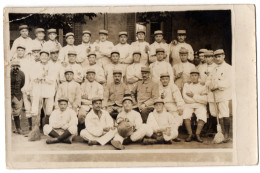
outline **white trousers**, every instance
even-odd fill
[[[173,115],[174,121],[178,127],[182,125],[183,123],[183,116],[178,114],[177,110],[177,106],[173,103],[165,103],[165,105],[164,105],[167,112],[171,113]]]
[[[229,106],[229,101],[224,101],[222,102],[218,102],[217,104],[219,112],[219,118],[229,117],[230,116],[229,113],[230,115]],[[216,113],[217,111],[214,103],[209,103],[209,109],[212,116],[216,117]]]
[[[55,129],[48,124],[47,124],[43,127],[43,131],[44,135],[48,136],[49,134],[52,130],[56,131],[59,135],[63,134],[65,130],[68,130],[72,135],[76,135],[77,133],[77,126],[75,125],[68,127],[68,129],[60,129],[62,128]]]
[[[193,113],[195,113],[195,114],[197,118],[197,120],[201,120],[205,122],[206,124],[207,120],[207,113],[206,106],[203,105],[202,107],[202,105],[196,108],[193,108],[187,104],[186,103],[183,114],[183,119],[191,119]]]

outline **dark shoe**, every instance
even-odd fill
[[[203,143],[203,141],[200,137],[200,135],[196,134],[196,140],[201,143]]]
[[[29,131],[33,130],[32,129],[32,126],[29,126]]]
[[[181,139],[177,137],[178,138],[173,139],[174,142],[181,142]]]
[[[130,137],[131,136],[128,137],[124,139],[122,144],[125,145],[130,145],[128,144],[132,143],[132,141]]]
[[[165,141],[162,143],[167,144],[172,144],[172,143],[171,139],[170,141]]]
[[[17,134],[24,135],[26,134],[19,128],[16,130]]]
[[[143,143],[145,145],[149,145],[158,143],[157,142],[157,140],[156,139],[148,138],[144,138]]]
[[[50,138],[46,140],[47,145],[48,144],[52,144],[59,143],[59,140],[56,138]]]
[[[191,142],[192,140],[193,135],[191,134],[184,140],[187,142]]]
[[[71,136],[65,139],[61,141],[63,142],[61,143],[72,144],[72,136]]]
[[[94,141],[89,140],[88,143],[88,145],[92,146],[93,145],[99,145],[99,143],[98,142],[93,140]]]
[[[116,149],[120,150],[124,150],[125,148],[119,141],[111,140],[111,141],[112,147],[113,145]]]

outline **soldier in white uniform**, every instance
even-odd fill
[[[168,73],[170,77],[171,82],[175,81],[174,80],[174,77],[173,70],[171,66],[168,62],[164,61],[165,54],[165,50],[162,48],[158,48],[157,47],[156,52],[157,61],[156,61],[151,64],[150,63],[151,75],[152,80],[156,83],[159,83],[160,81],[160,74],[163,73]]]
[[[140,63],[141,53],[140,51],[134,51],[132,57],[133,55],[133,64],[129,65],[126,70],[126,80],[127,86],[128,86],[130,91],[132,91],[135,86],[136,86],[138,81],[142,80],[142,77],[141,68],[146,66]]]
[[[222,131],[223,131],[225,138],[224,142],[228,142],[229,140],[230,121],[229,108],[229,102],[231,101],[232,97],[232,90],[231,92],[232,86],[232,67],[228,64],[225,61],[225,55],[223,49],[219,49],[214,52],[215,58],[216,67],[213,69],[210,75],[207,79],[206,86],[208,86],[210,92],[208,94],[208,99],[210,107],[210,112],[212,116],[216,116],[216,108],[214,102],[215,101],[218,108],[219,113],[218,115]],[[215,95],[215,100],[214,98]]]
[[[82,130],[81,129],[80,135],[84,140],[88,141],[89,146],[90,145],[96,145],[101,144],[99,145],[104,145],[110,141],[115,135],[117,131],[114,126],[114,124],[113,120],[107,111],[101,109],[102,107],[102,99],[100,98],[93,98],[92,101],[92,105],[93,109],[87,114],[85,122],[86,129]]]
[[[87,66],[88,64],[89,66],[88,58],[87,58],[89,53],[92,51],[94,51],[94,48],[90,41],[91,41],[91,32],[87,30],[84,30],[82,33],[82,42],[81,44],[77,46],[77,57],[76,62],[82,65],[83,68]]]
[[[167,111],[172,114],[173,118],[173,122],[175,123],[175,126],[179,128],[183,123],[183,114],[184,104],[185,104],[180,91],[178,87],[173,83],[170,82],[170,77],[168,73],[162,73],[160,76],[160,82],[161,80],[159,87],[159,94],[160,98],[164,101],[164,106],[166,110]],[[175,138],[175,142],[180,142],[180,140],[179,138]]]
[[[198,53],[200,61],[200,65],[199,63],[198,68],[201,68],[199,67],[205,63],[205,53],[209,50],[205,49],[200,49]]]
[[[44,43],[46,42],[45,39],[45,30],[42,28],[36,28],[35,31],[35,35],[36,37],[33,41],[32,39],[32,43],[31,47],[36,46],[43,48]]]
[[[195,65],[189,62],[188,61],[188,50],[184,48],[181,48],[179,51],[180,56],[181,60],[182,61],[178,63],[173,66],[174,75],[175,79],[174,78],[174,83],[179,87],[180,91],[182,91],[183,85],[188,82],[190,82],[190,72],[194,67],[195,69]]]
[[[103,99],[103,95],[104,91],[103,86],[96,81],[95,80],[96,73],[95,69],[88,69],[86,73],[86,79],[81,85],[81,107],[78,114],[79,123],[78,127],[79,132],[83,129],[85,128],[85,118],[88,113],[92,108],[92,99],[98,97],[102,99]]]
[[[59,51],[57,48],[53,48],[55,49],[50,50],[50,61],[53,65],[55,69],[56,79],[57,84],[56,89],[60,83],[60,79],[59,79],[60,77],[59,73],[60,71],[63,67],[60,61],[59,59],[58,61]]]
[[[188,50],[188,59],[191,61],[193,61],[194,57],[194,53],[193,49],[191,45],[185,42],[186,38],[186,30],[177,30],[177,37],[178,41],[174,40],[169,46],[170,46],[170,61],[172,65],[172,66],[180,62],[181,60],[179,54],[180,49],[183,47]]]
[[[183,92],[183,98],[186,104],[184,110],[183,115],[184,123],[188,133],[188,136],[185,141],[190,142],[191,141],[193,137],[191,125],[191,117],[194,112],[197,118],[197,127],[195,136],[196,136],[197,141],[202,143],[204,141],[200,138],[200,134],[202,129],[204,125],[207,121],[207,112],[206,108],[207,100],[207,91],[206,87],[200,84],[199,81],[199,71],[195,68],[193,69],[192,69],[190,73],[191,77],[191,81],[190,85],[189,83],[184,84]]]
[[[171,140],[177,138],[178,134],[178,126],[174,121],[172,114],[171,114],[164,109],[164,102],[163,100],[159,98],[154,101],[154,104],[155,110],[149,114],[147,121],[147,126],[148,124],[149,129],[148,131],[152,130],[152,132],[153,132],[151,136],[148,136],[151,138],[145,138],[143,141],[144,144],[155,144],[157,143],[162,144],[160,143],[167,144],[172,144]]]
[[[43,44],[43,49],[46,50],[50,51],[51,50],[56,48],[56,49],[60,50],[62,47],[60,43],[58,42],[57,37],[57,33],[56,29],[55,29],[51,28],[53,29],[48,29],[47,31],[48,35],[48,39],[50,39]]]
[[[128,33],[124,31],[120,31],[122,32],[119,32],[118,37],[119,35],[119,43],[115,46],[115,50],[116,49],[119,51],[120,55],[119,63],[121,64],[125,64],[124,65],[126,69],[128,65],[132,64],[133,60],[133,58],[131,54],[131,47],[127,42],[128,37]]]
[[[103,67],[96,63],[96,53],[94,52],[90,52],[88,55],[88,59],[89,65],[84,68],[84,72],[85,70],[86,72],[90,69],[94,69],[95,71],[95,80],[102,85],[106,83],[105,73]],[[84,74],[86,74],[85,72]]]
[[[116,133],[114,138],[111,142],[111,143],[116,149],[120,149],[121,150],[126,148],[122,145],[128,145],[128,144],[142,140],[146,136],[151,136],[153,132],[152,133],[152,129],[149,129],[147,125],[143,123],[140,113],[136,112],[133,108],[133,101],[131,97],[124,97],[122,102],[123,106],[123,111],[119,113],[117,117],[116,124],[118,124],[118,133]],[[130,131],[122,132],[120,131],[119,127],[122,122],[129,122],[130,127]]]
[[[20,37],[19,37],[15,40],[14,40],[10,53],[10,57],[11,59],[14,55],[15,57],[16,50],[18,45],[24,45],[25,47],[25,55],[29,53],[30,53],[31,49],[30,49],[32,44],[32,40],[29,36],[29,27],[26,25],[22,25],[20,26],[19,27]]]
[[[58,98],[65,97],[69,99],[68,106],[70,108],[71,108],[77,113],[81,105],[81,91],[80,84],[76,82],[73,80],[74,74],[73,69],[68,67],[68,68],[65,69],[65,74],[66,82],[64,82],[61,84],[59,86],[57,90],[55,101],[55,107],[57,110],[58,106]]]
[[[30,60],[34,63],[41,61],[40,60],[40,52],[42,48],[37,46],[33,46],[32,49],[32,53],[30,57]]]
[[[112,49],[114,48],[114,44],[106,39],[108,39],[108,31],[106,30],[100,30],[99,33],[99,40],[94,43],[93,44],[94,49],[97,56],[97,63],[103,67],[103,69],[105,65],[111,63],[110,57]]]
[[[70,32],[66,34],[65,37],[67,45],[62,48],[61,49],[59,53],[59,58],[58,58],[61,62],[68,63],[68,53],[69,51],[73,51],[76,52],[77,55],[77,46],[74,45],[75,38],[74,37],[74,33]]]
[[[133,42],[132,42],[131,46],[132,52],[136,51],[140,51],[141,52],[141,56],[140,63],[146,66],[148,66],[148,57],[149,47],[149,43],[145,41],[145,37],[146,31],[143,29],[139,29],[136,31],[137,41]]]
[[[77,134],[77,124],[78,122],[76,114],[72,109],[68,107],[68,98],[63,97],[58,99],[59,108],[53,111],[50,116],[50,123],[46,125],[45,125],[43,130],[45,135],[52,137],[48,139],[46,141],[47,144],[61,143],[64,143],[71,144],[73,136]]]
[[[150,45],[149,58],[149,62],[152,63],[156,61],[157,60],[156,53],[156,49],[159,48],[163,48],[165,51],[165,55],[164,60],[167,62],[169,62],[169,57],[170,51],[169,46],[165,41],[163,38],[163,32],[160,30],[158,30],[154,32],[154,34],[155,42]]]
[[[74,75],[74,81],[78,82],[80,85],[83,81],[84,73],[82,68],[81,65],[77,64],[76,61],[77,54],[76,51],[70,50],[68,52],[68,64],[60,70],[60,81],[62,82],[66,81],[64,76],[64,72],[67,67],[68,69],[68,67],[73,69]]]

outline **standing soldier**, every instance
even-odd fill
[[[154,32],[155,43],[154,41],[154,43],[150,45],[149,58],[149,62],[152,63],[156,61],[157,60],[156,53],[156,49],[161,48],[163,48],[165,51],[165,55],[164,60],[167,62],[169,62],[169,56],[170,52],[169,50],[169,46],[165,41],[163,38],[163,32],[160,30],[158,30]]]
[[[204,125],[207,121],[207,112],[206,108],[207,100],[207,92],[206,87],[200,84],[199,81],[199,71],[195,68],[193,69],[192,69],[190,73],[191,77],[191,83],[186,83],[184,84],[183,93],[183,98],[186,104],[185,105],[183,116],[185,126],[188,133],[188,136],[185,141],[188,142],[192,141],[193,135],[191,125],[191,117],[194,112],[197,118],[197,122],[196,137],[197,141],[202,143],[204,141],[200,138],[200,134],[202,129]]]
[[[60,43],[58,42],[57,37],[57,33],[56,29],[48,29],[47,31],[48,35],[48,39],[50,39],[43,44],[43,49],[49,51],[56,48],[56,49],[60,50],[62,47]]]
[[[126,70],[126,81],[128,86],[131,92],[133,89],[137,84],[137,82],[142,80],[142,77],[141,68],[146,66],[140,63],[141,53],[140,51],[134,51],[132,57],[133,55],[133,64],[129,65]]]
[[[106,64],[112,63],[111,62],[110,58],[111,52],[114,46],[113,43],[107,40],[108,38],[108,31],[106,30],[100,30],[99,33],[99,40],[98,40],[94,43],[93,44],[94,49],[97,56],[97,63],[103,67],[104,68]]]
[[[59,54],[59,50],[57,48],[53,48],[55,49],[50,50],[50,61],[53,65],[55,70],[55,73],[57,77],[56,76],[57,87],[58,87],[60,79],[59,80],[60,75],[59,77],[60,72],[59,74],[60,71],[63,67],[61,63],[58,59]]]
[[[149,47],[149,43],[145,41],[145,36],[146,32],[145,29],[139,29],[136,31],[137,41],[132,43],[131,45],[132,49],[132,52],[137,51],[135,50],[140,51],[141,51],[141,56],[140,63],[146,66],[148,66],[148,57]]]
[[[94,47],[92,45],[90,41],[91,41],[91,32],[87,30],[86,30],[82,32],[82,42],[81,44],[77,46],[77,54],[78,52],[76,62],[82,65],[83,68],[87,66],[88,64],[89,66],[88,58],[87,60],[88,54],[92,51],[94,51]]]
[[[79,84],[73,80],[74,74],[73,69],[72,69],[68,67],[68,68],[65,69],[65,74],[66,82],[64,82],[60,85],[59,86],[56,95],[55,107],[57,110],[58,106],[58,98],[65,97],[69,99],[68,102],[68,107],[72,109],[77,113],[78,112],[78,108],[80,108],[81,102],[81,93],[80,84]]]
[[[225,55],[223,49],[219,49],[214,52],[215,58],[216,67],[213,69],[210,75],[207,79],[206,86],[208,86],[210,91],[208,95],[209,95],[208,100],[209,100],[210,112],[212,116],[216,116],[216,112],[218,112],[219,121],[225,138],[224,142],[228,142],[229,140],[230,121],[229,108],[229,102],[231,101],[232,95],[232,90],[231,92],[232,86],[232,67],[228,64],[225,61]],[[217,108],[215,107],[214,102],[216,102]],[[218,109],[218,111],[215,110]]]
[[[35,35],[37,37],[33,40],[32,41],[32,47],[35,46],[37,46],[43,48],[43,46],[45,42],[45,30],[42,28],[36,28],[35,31]]]
[[[104,69],[100,65],[96,63],[96,56],[95,52],[90,52],[88,55],[88,59],[89,65],[88,65],[83,69],[87,72],[90,69],[94,69],[95,71],[95,80],[102,85],[106,83],[106,81]]]
[[[164,48],[158,48],[157,47],[156,52],[157,61],[156,61],[151,64],[150,63],[151,75],[152,80],[156,83],[159,83],[160,81],[160,74],[163,73],[168,73],[170,75],[170,79],[172,83],[174,80],[173,70],[171,66],[168,62],[164,61],[165,53],[165,52]]]
[[[112,118],[116,119],[117,115],[122,111],[122,101],[125,94],[130,94],[130,92],[127,86],[121,81],[122,77],[122,71],[118,70],[113,70],[113,74],[114,82],[111,83],[106,86],[104,92],[104,100],[103,104],[105,108],[109,113],[112,117]]]
[[[32,44],[32,40],[29,36],[29,27],[26,25],[22,25],[20,26],[19,27],[20,37],[19,37],[15,40],[14,40],[10,53],[10,58],[11,58],[15,55],[16,51],[18,45],[24,45],[25,47],[25,51],[26,49],[25,55],[26,55],[31,52],[30,48]]]
[[[181,48],[179,51],[180,56],[181,60],[182,61],[178,63],[173,66],[174,75],[175,77],[174,82],[179,88],[182,93],[182,91],[183,85],[188,82],[190,82],[190,72],[194,67],[195,69],[195,65],[189,62],[188,61],[188,50],[184,48]]]
[[[25,83],[25,76],[23,72],[19,70],[20,66],[20,65],[19,61],[15,60],[11,62],[11,74],[10,72],[11,80],[11,99],[12,113],[12,117],[14,120],[16,131],[19,134],[23,134],[20,124],[20,117],[22,112],[23,102],[23,94],[21,90],[23,87]]]
[[[61,143],[64,143],[71,144],[73,136],[77,134],[77,124],[78,122],[76,113],[72,109],[68,107],[68,99],[63,97],[58,99],[59,108],[53,111],[50,116],[50,123],[45,125],[43,130],[45,135],[52,137],[48,139],[46,141],[47,144]]]
[[[86,79],[81,85],[81,107],[78,114],[79,123],[78,126],[79,133],[80,135],[80,131],[85,128],[85,118],[86,116],[92,108],[92,99],[96,97],[103,99],[103,94],[104,90],[102,85],[95,81],[95,73],[96,75],[95,69],[88,69],[86,73]]]
[[[200,49],[198,53],[200,61],[200,65],[199,63],[198,68],[206,62],[205,59],[205,53],[209,50],[205,49]]]
[[[85,129],[80,132],[80,136],[85,140],[88,141],[88,145],[96,145],[101,144],[99,145],[104,145],[110,141],[114,136],[117,131],[115,129],[113,120],[107,111],[101,109],[102,105],[102,99],[100,98],[93,98],[92,101],[92,105],[93,109],[87,114],[85,122],[86,129]]]
[[[194,52],[190,44],[189,44],[185,42],[186,38],[186,30],[177,30],[177,40],[179,41],[174,40],[170,45],[170,61],[172,65],[172,66],[180,62],[181,60],[179,54],[180,49],[183,47],[188,50],[188,60],[193,61],[194,57]]]
[[[181,93],[179,89],[174,83],[170,83],[170,78],[169,74],[165,73],[162,73],[160,76],[160,80],[161,82],[159,86],[159,95],[164,102],[164,106],[167,111],[172,114],[173,118],[173,122],[174,122],[176,127],[178,127],[177,130],[183,123],[183,117],[184,101],[182,97]],[[180,140],[179,138],[175,138],[175,142],[180,142]]]
[[[131,47],[127,42],[128,37],[128,33],[124,31],[120,32],[119,33],[119,42],[115,47],[118,51],[119,49],[120,57],[119,62],[120,64],[124,64],[125,68],[129,65],[132,64],[133,60],[132,56],[131,55]]]
[[[74,45],[74,41],[75,41],[74,37],[74,33],[70,32],[66,34],[65,37],[67,44],[65,47],[61,48],[59,55],[59,58],[58,59],[63,63],[68,63],[68,55],[69,51],[71,51],[76,52],[77,55],[77,48],[78,47]]]
[[[159,96],[159,91],[158,84],[153,82],[151,78],[150,77],[150,68],[148,67],[142,67],[141,69],[142,77],[142,81],[138,81],[137,85],[136,86],[133,90],[132,93],[136,96],[137,100],[138,111],[140,112],[144,123],[146,123],[149,113],[153,111],[154,110],[153,106],[154,104],[154,100],[158,98]]]
[[[71,50],[69,51],[68,52],[68,64],[64,67],[61,69],[60,74],[60,81],[62,82],[66,81],[65,77],[64,76],[64,72],[67,67],[68,69],[68,67],[73,69],[74,75],[74,81],[78,82],[80,85],[83,81],[83,77],[84,75],[83,70],[81,66],[82,65],[77,64],[76,61],[77,54],[76,51]]]

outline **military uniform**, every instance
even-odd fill
[[[43,48],[43,46],[46,41],[44,40],[40,40],[36,38],[33,40],[32,39],[32,43],[31,48],[35,46]],[[44,34],[45,30],[42,28],[36,28],[35,30],[35,34],[37,34],[39,32],[43,32]]]
[[[122,71],[122,80],[121,80],[122,82],[125,76],[125,69],[123,65],[118,63],[117,64],[109,63],[111,64],[107,64],[104,69],[105,69],[105,73],[107,84],[109,84],[113,82],[113,72],[114,70],[118,70]]]
[[[69,51],[75,51],[77,56],[77,50],[78,50],[77,46],[73,45],[68,45],[67,43],[67,45],[61,48],[58,59],[62,62],[68,62],[68,55]],[[70,36],[73,36],[74,38],[74,34],[72,33],[67,33],[65,37],[66,38]]]
[[[50,39],[43,44],[43,48],[44,50],[48,50],[49,51],[53,49],[58,49],[59,51],[62,47],[60,43],[59,44],[58,40],[54,39],[56,40],[50,40]],[[48,35],[49,34],[52,33],[56,33],[56,29],[51,29],[47,30]]]

